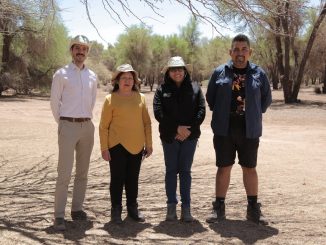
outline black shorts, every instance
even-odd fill
[[[259,144],[259,138],[250,139],[246,138],[245,127],[245,120],[244,116],[230,116],[230,124],[228,136],[222,136],[214,135],[213,141],[216,155],[216,167],[225,167],[233,165],[235,162],[236,154],[237,152],[239,163],[242,167],[252,168],[256,167],[257,163],[257,155]]]

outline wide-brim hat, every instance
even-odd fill
[[[192,65],[188,64],[185,64],[185,63],[182,57],[178,56],[173,56],[175,57],[172,57],[168,60],[167,65],[165,65],[161,72],[164,74],[166,73],[169,68],[176,67],[183,67],[188,71],[186,72],[191,73],[192,69]]]
[[[134,82],[138,84],[139,82],[140,84],[140,80],[138,76],[138,72],[134,70],[132,66],[129,64],[123,64],[117,67],[115,72],[113,74],[111,79],[113,83],[114,82],[115,82],[117,78],[120,73],[133,72],[131,73],[135,74],[135,80]]]
[[[78,35],[73,38],[72,38],[70,42],[69,49],[71,49],[73,45],[80,44],[78,45],[83,45],[88,47],[89,50],[91,46],[91,44],[89,40],[86,36],[82,35]]]

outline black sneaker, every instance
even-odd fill
[[[215,202],[212,202],[213,207],[212,212],[210,215],[206,220],[207,223],[213,223],[225,220],[226,219],[225,212],[225,203],[218,203],[214,201]]]
[[[55,218],[53,226],[56,231],[65,231],[66,229],[65,222],[64,218]]]
[[[246,217],[248,221],[251,221],[257,224],[268,225],[268,221],[266,219],[263,215],[260,208],[261,208],[261,204],[259,203],[256,203],[252,204],[248,204],[247,209],[247,213]]]
[[[82,211],[84,210],[80,210],[78,211],[71,211],[71,214],[72,220],[87,220],[87,216],[86,212]]]

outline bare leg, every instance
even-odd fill
[[[250,168],[242,167],[243,173],[243,181],[247,196],[257,196],[258,194],[258,177],[257,173],[256,168]]]
[[[232,166],[233,165],[226,167],[219,167],[216,174],[216,197],[225,197],[229,186],[230,180],[230,178]]]

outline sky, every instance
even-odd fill
[[[113,20],[105,10],[102,4],[102,1],[97,0],[89,1],[89,9],[92,20],[96,26],[102,38],[97,33],[97,32],[88,19],[85,7],[81,2],[81,0],[57,0],[59,7],[61,10],[61,16],[70,36],[83,35],[87,36],[91,41],[95,40],[107,47],[107,43],[114,45],[117,41],[118,35],[125,33],[126,28],[123,24]],[[159,35],[166,36],[180,33],[180,27],[185,26],[191,17],[189,10],[173,1],[165,0],[163,4],[158,3],[156,4],[159,8],[158,12],[163,16],[156,15],[150,8],[145,5],[144,1],[138,0],[128,0],[130,7],[138,17],[140,17],[147,25],[152,27],[152,32]],[[221,36],[220,33],[224,35],[234,36],[236,33],[232,31],[232,27],[226,28],[219,28],[219,33],[209,24],[200,23],[199,28],[201,33],[201,37],[205,37],[211,39],[217,36]],[[134,24],[140,24],[140,21],[130,15],[128,16],[117,6],[117,1],[107,1],[115,4],[115,9],[119,9],[118,11],[121,17],[127,26]],[[310,3],[316,6],[321,0],[311,0]],[[200,11],[206,11],[202,6]]]
[[[102,4],[102,1],[98,1],[94,4],[95,1],[89,1],[90,7],[90,12],[92,20],[96,26],[104,40],[98,35],[95,29],[88,20],[85,7],[79,0],[58,0],[59,7],[61,10],[61,16],[70,36],[73,36],[81,34],[87,36],[91,41],[95,40],[101,43],[106,47],[106,43],[114,44],[116,42],[119,35],[125,33],[126,28],[123,24],[115,22],[105,10]],[[151,27],[154,34],[165,36],[180,33],[180,27],[186,25],[191,16],[190,12],[184,7],[179,4],[174,3],[167,0],[162,4],[158,4],[162,17],[157,15],[149,8],[144,5],[143,1],[137,0],[129,0],[130,7],[138,17],[142,18],[147,25]],[[201,37],[206,37],[210,39],[221,35],[212,28],[210,24],[201,23],[199,26],[200,32],[202,33]],[[131,16],[126,16],[121,9],[120,14],[123,20],[128,26],[132,24],[140,24],[140,21]],[[233,31],[226,29],[219,29],[225,35],[232,35]]]

